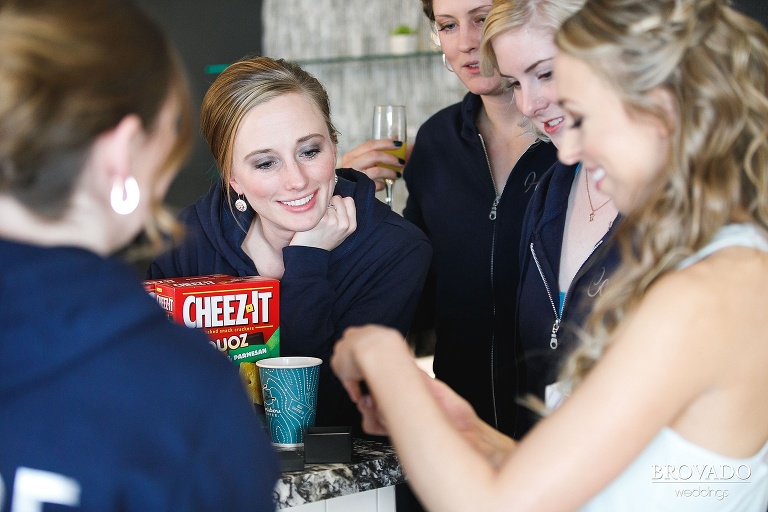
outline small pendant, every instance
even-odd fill
[[[590,222],[594,221],[595,216],[595,212],[593,211],[589,216],[589,220]]]

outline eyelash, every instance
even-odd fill
[[[320,148],[316,147],[312,147],[314,148],[309,148],[300,152],[300,155],[304,156],[306,158],[311,159],[315,157],[321,152]]]
[[[504,89],[507,90],[513,89],[516,90],[520,88],[520,84],[518,81],[506,80],[504,84]],[[539,81],[547,81],[551,80],[553,75],[552,71],[547,71],[536,76]]]
[[[484,14],[476,17],[472,20],[472,24],[477,28],[483,28],[484,24],[488,14]],[[437,30],[440,32],[453,30],[459,24],[452,22],[451,23],[447,23],[443,25],[438,26]]]
[[[310,160],[315,158],[322,150],[318,147],[311,147],[313,148],[304,149],[299,152],[300,157]],[[254,163],[254,168],[261,170],[269,170],[275,165],[276,161],[275,159],[266,160]]]

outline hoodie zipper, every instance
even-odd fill
[[[535,251],[533,241],[530,244],[530,250],[539,273],[544,285],[555,316],[555,320],[552,327],[550,342],[550,348],[556,350],[559,344],[557,336],[562,320],[561,313],[558,309],[553,298],[549,284],[545,277]],[[603,238],[597,242],[588,256],[582,264],[572,280],[570,285],[564,296],[563,301],[562,311],[565,311],[566,304],[574,285],[581,276],[586,263],[599,246],[603,243]]]
[[[497,217],[497,207],[500,201],[501,197],[494,179],[485,143],[482,134],[478,133],[478,135],[485,157],[489,173],[493,186],[495,195],[489,216],[489,220],[495,221]],[[495,333],[492,329],[491,346],[491,357],[490,361],[491,373],[491,386],[494,421],[494,427],[498,430],[498,418],[495,388]],[[492,297],[495,297],[494,280],[494,262],[496,231],[496,227],[494,224],[492,239],[490,269],[491,289]],[[496,312],[495,298],[492,300],[493,310],[493,315],[495,318]]]
[[[495,197],[492,203],[491,210],[489,216],[490,221],[495,221],[497,216],[497,207],[499,203],[502,195],[498,192],[498,188],[493,176],[489,158],[488,156],[486,146],[482,134],[478,133],[478,135],[485,157],[491,179],[494,189]]]

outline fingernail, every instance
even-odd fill
[[[401,141],[395,140],[393,143],[395,147],[401,147],[403,144],[403,142]]]
[[[406,164],[405,163],[405,160],[401,158],[398,158],[399,163],[402,165]]]

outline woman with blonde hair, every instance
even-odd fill
[[[555,147],[538,139],[534,129],[515,105],[513,89],[505,87],[497,73],[483,74],[480,68],[483,30],[491,7],[491,0],[422,0],[422,10],[429,20],[449,71],[468,89],[462,101],[438,111],[420,126],[411,154],[402,172],[409,193],[402,215],[424,231],[434,246],[434,254],[429,274],[411,331],[416,339],[434,337],[434,373],[472,403],[483,419],[511,435],[515,432],[515,410],[507,405],[514,402],[514,384],[505,368],[513,358],[516,298],[519,276],[518,256],[524,215],[537,183],[557,159]],[[374,140],[362,144],[344,155],[344,164],[364,171],[373,178],[394,178],[394,172],[377,164],[392,165],[392,156],[382,152],[391,141]],[[473,286],[468,286],[462,276],[470,276]]]
[[[568,164],[578,159],[599,188],[610,195],[624,218],[616,233],[623,262],[594,305],[585,339],[565,368],[566,399],[517,444],[480,422],[469,407],[443,386],[420,375],[395,333],[371,326],[348,332],[337,347],[332,365],[363,412],[368,430],[389,432],[412,485],[428,508],[436,510],[494,510],[765,511],[768,501],[768,391],[768,350],[761,321],[768,301],[768,149],[768,33],[758,23],[734,11],[724,0],[587,0],[583,9],[566,21],[558,33],[555,72],[570,79],[558,81],[558,97],[566,113],[567,130],[561,145]],[[371,395],[360,393],[363,380]]]
[[[594,298],[601,293],[618,263],[619,253],[609,241],[617,223],[617,210],[610,197],[596,187],[577,160],[566,164],[559,160],[539,181],[529,203],[523,223],[520,247],[520,283],[517,290],[514,339],[516,351],[502,371],[515,376],[513,400],[531,395],[542,401],[556,402],[560,395],[556,381],[562,365],[577,344],[576,332],[584,324]],[[559,26],[584,5],[584,0],[495,0],[486,21],[481,49],[484,74],[498,73],[513,93],[517,108],[529,118],[542,137],[548,138],[560,151],[561,161],[568,158],[562,143],[566,128],[564,112],[557,100],[556,82],[570,78],[554,75],[555,34]],[[529,409],[518,404],[516,411],[515,438],[524,435],[539,417]]]
[[[359,425],[360,416],[328,366],[333,345],[347,327],[374,322],[407,332],[427,271],[432,248],[423,233],[374,198],[375,186],[364,174],[350,169],[336,169],[337,132],[331,120],[329,98],[320,81],[294,63],[263,57],[244,58],[223,70],[206,93],[201,108],[201,128],[222,175],[206,194],[180,214],[188,232],[181,244],[152,261],[147,276],[153,278],[223,274],[239,276],[258,275],[280,279],[280,353],[285,356],[313,356],[322,359],[318,400],[317,425],[331,426]]]
[[[0,4],[0,268],[0,323],[0,510],[42,510],[57,505],[87,511],[208,510],[268,510],[273,508],[272,492],[277,476],[277,462],[240,380],[236,367],[217,353],[203,333],[172,323],[145,290],[132,267],[114,257],[148,225],[150,238],[162,236],[170,226],[158,221],[161,201],[190,144],[192,130],[188,90],[179,59],[163,32],[131,2],[120,0],[3,0]]]

